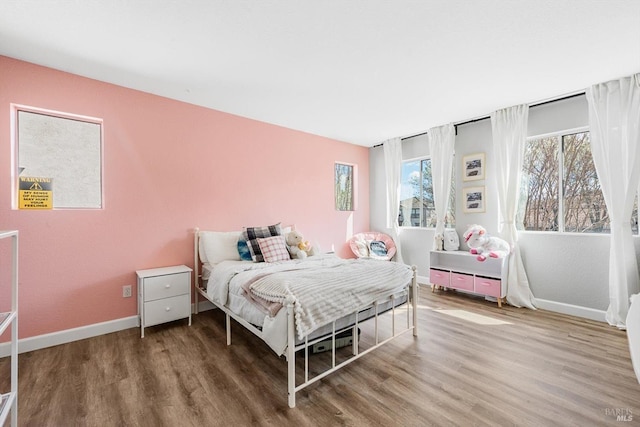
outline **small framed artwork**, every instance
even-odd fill
[[[485,179],[485,153],[478,153],[469,155],[463,157],[463,180],[466,181],[481,180]]]
[[[485,189],[484,185],[479,187],[473,187],[463,188],[463,194],[462,192],[463,202],[463,211],[466,213],[477,213],[485,211]]]
[[[335,163],[334,183],[335,199],[335,208],[339,211],[354,211],[354,165],[349,164]]]

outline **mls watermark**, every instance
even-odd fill
[[[605,414],[607,417],[611,417],[616,419],[616,421],[622,421],[629,422],[633,421],[633,414],[631,408],[605,408]]]

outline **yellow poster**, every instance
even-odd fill
[[[52,184],[52,178],[28,177],[19,177],[19,209],[53,209]]]

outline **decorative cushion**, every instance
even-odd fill
[[[362,235],[355,235],[350,242],[350,247],[357,258],[369,258],[369,247],[367,243],[363,238]]]
[[[263,227],[251,227],[245,228],[242,234],[242,239],[246,240],[253,262],[263,262],[264,259],[257,239],[282,235],[280,223],[274,225]]]
[[[252,257],[250,252],[248,246],[247,242],[241,238],[240,238],[237,243],[237,250],[239,254],[241,260],[246,261],[252,261]]]
[[[455,251],[459,250],[460,244],[458,235],[455,229],[444,230],[444,251]]]
[[[275,237],[261,238],[257,239],[261,251],[265,262],[273,262],[290,260],[290,257],[284,236],[273,236]]]
[[[225,260],[241,260],[237,248],[237,243],[240,236],[240,231],[225,232],[201,231],[199,242],[199,252],[202,263],[209,263],[213,265]]]
[[[359,258],[368,258],[382,260],[388,260],[392,259],[396,252],[396,248],[395,243],[391,237],[386,234],[377,232],[363,232],[353,235],[349,242],[350,247],[354,254]],[[386,254],[383,253],[386,249]]]
[[[387,250],[386,245],[383,241],[379,240],[373,240],[369,242],[369,255],[371,258],[382,259],[388,259],[387,256],[388,251]]]

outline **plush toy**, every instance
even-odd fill
[[[439,233],[435,235],[435,250],[438,251],[443,251],[444,249],[444,235]]]
[[[484,228],[479,225],[471,225],[463,235],[466,243],[470,249],[470,253],[476,255],[478,261],[485,261],[487,256],[495,258],[502,258],[507,256],[510,252],[510,246],[505,240],[495,237],[489,236]]]
[[[304,259],[308,256],[312,256],[315,255],[315,248],[312,247],[309,242],[304,240],[304,238],[302,234],[296,231],[290,231],[285,237],[288,249],[290,254],[293,259]]]

